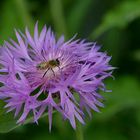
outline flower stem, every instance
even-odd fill
[[[54,26],[56,29],[56,31],[60,34],[65,34],[67,37],[67,32],[65,20],[63,8],[63,5],[62,0],[52,0],[48,1],[50,2],[50,8],[52,16],[54,22]]]
[[[82,125],[81,123],[77,121],[76,135],[76,140],[84,140],[83,132]]]
[[[14,3],[16,7],[19,12],[20,17],[23,23],[23,26],[25,24],[31,29],[33,29],[33,27],[34,23],[33,25],[33,20],[30,14],[29,13],[28,9],[27,8],[27,2],[23,0],[13,0]]]

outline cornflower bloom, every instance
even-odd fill
[[[0,49],[0,80],[1,84],[0,91],[0,99],[6,102],[5,108],[8,108],[8,112],[15,111],[15,116],[19,117],[17,123],[24,123],[28,116],[32,114],[34,122],[38,123],[38,119],[42,116],[44,112],[48,112],[49,124],[49,129],[51,129],[52,121],[52,116],[53,110],[56,110],[62,114],[63,118],[69,120],[73,128],[76,128],[76,124],[75,119],[78,119],[84,125],[84,113],[86,110],[91,117],[91,110],[99,112],[98,107],[103,107],[103,103],[101,102],[103,97],[99,94],[99,90],[106,91],[103,81],[105,78],[110,77],[112,72],[113,68],[109,63],[111,57],[104,53],[99,51],[100,47],[96,45],[96,43],[91,42],[87,42],[84,40],[74,40],[74,37],[68,41],[64,42],[64,36],[61,36],[57,41],[54,34],[49,27],[48,30],[45,25],[39,35],[38,28],[38,23],[36,23],[34,31],[34,36],[33,38],[26,27],[25,34],[16,31],[17,42],[11,39],[9,42],[5,41],[4,45]]]

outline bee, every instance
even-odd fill
[[[57,59],[51,60],[47,62],[42,62],[35,67],[39,70],[46,70],[44,74],[43,73],[43,77],[46,75],[49,70],[51,70],[53,73],[55,77],[55,74],[53,68],[58,67],[60,69],[59,65],[60,67],[60,62],[58,58]]]

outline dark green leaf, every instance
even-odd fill
[[[70,13],[67,20],[69,27],[70,32],[74,33],[78,31],[79,27],[80,27],[82,22],[86,15],[90,5],[92,1],[93,0],[78,0],[74,6],[70,11]]]
[[[20,124],[19,126],[16,122],[17,118],[14,119],[14,114],[10,112],[8,113],[6,113],[6,109],[4,109],[4,104],[1,100],[0,103],[0,133],[6,133],[20,126]],[[26,124],[30,123],[33,119],[33,117],[28,117],[24,124]],[[45,113],[42,117],[48,116],[47,115],[47,113]]]
[[[116,81],[111,81],[107,83],[107,84],[112,91],[111,93],[105,93],[105,100],[106,98],[105,107],[102,112],[104,113],[98,115],[97,119],[103,119],[101,120],[107,119],[111,117],[117,113],[118,112],[126,108],[133,107],[135,108],[140,107],[140,98],[139,92],[140,94],[140,88],[139,83],[137,79],[129,76],[125,76],[115,80]]]
[[[6,40],[13,35],[14,28],[18,29],[16,28],[24,29],[26,25],[27,26],[31,28],[33,27],[33,22],[27,10],[25,1],[23,0],[13,0],[9,1],[5,1],[3,4],[3,6],[1,10],[4,11],[0,13],[0,21],[1,19],[0,26],[0,39],[1,37],[0,43],[2,43],[4,39],[5,40]]]
[[[140,2],[139,0],[135,1],[136,0],[132,1],[126,1],[121,3],[115,7],[115,8],[108,12],[104,15],[102,23],[92,32],[91,37],[91,38],[95,38],[99,36],[105,32],[106,31],[114,27],[123,28],[125,27],[131,22],[137,18],[140,17]]]

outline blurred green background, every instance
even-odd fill
[[[45,24],[49,27],[50,25],[57,35],[65,34],[67,39],[68,39],[78,32],[77,38],[85,38],[88,40],[96,42],[102,46],[102,51],[107,51],[112,57],[111,65],[119,68],[114,71],[115,80],[110,79],[105,81],[108,89],[112,89],[112,93],[102,93],[105,98],[105,108],[101,109],[101,113],[93,113],[93,117],[91,121],[87,116],[86,124],[83,128],[84,136],[84,140],[140,140],[140,0],[0,0],[0,44],[2,45],[4,41],[12,37],[14,38],[14,28],[24,30],[25,26],[28,26],[32,32],[34,25],[38,19],[40,29]],[[7,140],[11,139],[18,140],[59,140],[57,139],[66,140],[75,140],[75,132],[67,121],[63,121],[58,113],[54,113],[52,132],[49,134],[48,127],[48,121],[46,116],[39,121],[39,125],[33,124],[28,124],[17,128],[7,133],[0,133],[0,140]],[[5,127],[11,127],[13,124],[7,116],[0,113],[0,132],[4,131]],[[7,119],[7,123],[4,122],[5,118]]]

